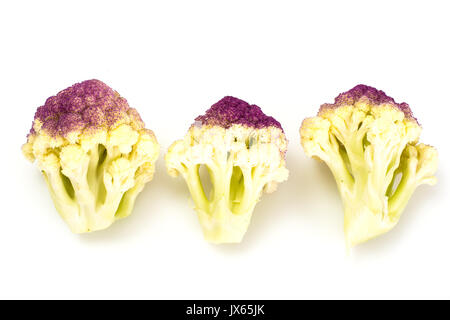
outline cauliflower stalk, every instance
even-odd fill
[[[259,107],[250,105],[243,101],[232,97],[225,97],[209,109],[204,116],[200,116],[190,128],[184,139],[174,142],[169,149],[165,157],[168,173],[175,177],[181,174],[185,180],[195,205],[199,220],[206,240],[213,243],[236,243],[241,241],[249,225],[254,207],[261,197],[262,191],[271,192],[276,189],[278,183],[287,179],[288,172],[285,166],[285,152],[288,145],[280,124],[274,119],[263,114]],[[206,195],[200,176],[199,169],[203,164],[206,168],[210,177],[212,186],[210,195]]]
[[[90,80],[75,85],[64,90],[57,95],[48,99],[45,105],[39,108],[36,114],[32,129],[25,144],[22,149],[26,157],[31,161],[37,160],[38,165],[43,174],[55,206],[57,210],[74,233],[83,233],[108,228],[115,220],[128,216],[132,210],[137,196],[142,190],[145,184],[153,178],[154,165],[159,153],[159,146],[152,131],[146,129],[136,110],[129,107],[126,101],[110,88],[98,80]]]
[[[354,246],[390,230],[396,225],[402,212],[415,189],[422,184],[434,185],[437,179],[433,176],[437,168],[437,152],[434,147],[417,143],[421,132],[420,126],[406,103],[398,104],[383,92],[364,85],[359,85],[351,90],[338,96],[333,104],[323,104],[317,116],[303,121],[300,131],[302,144],[307,155],[323,160],[327,164],[335,178],[344,206],[344,229],[348,246]]]

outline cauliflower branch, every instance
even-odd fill
[[[127,217],[131,212],[136,198],[146,183],[152,179],[154,171],[154,165],[159,153],[159,146],[152,131],[145,129],[143,123],[135,109],[129,108],[125,100],[99,80],[90,80],[75,85],[48,99],[45,105],[38,109],[27,143],[22,147],[25,156],[32,161],[36,160],[43,174],[56,208],[73,232],[78,233],[88,232],[107,228],[117,219]]]
[[[377,236],[393,228],[398,221],[402,212],[415,189],[422,184],[434,184],[436,180],[434,174],[437,168],[437,152],[435,148],[422,144],[417,144],[421,131],[420,126],[406,103],[398,104],[382,92],[370,87],[360,85],[338,96],[334,104],[324,104],[316,117],[305,119],[300,129],[301,141],[305,151],[308,155],[322,160],[327,164],[334,176],[343,201],[344,209],[344,229],[348,245],[353,246]]]
[[[287,144],[284,134],[278,122],[272,118],[265,116],[257,106],[251,106],[241,100],[231,97],[225,97],[211,108],[192,125],[184,139],[174,142],[167,152],[165,159],[169,174],[175,177],[181,174],[185,180],[194,202],[203,232],[206,240],[215,243],[232,243],[241,241],[249,225],[254,207],[259,200],[263,190],[270,193],[275,190],[278,183],[286,180],[288,176],[284,156]],[[210,195],[206,195],[200,177],[199,170],[201,165],[205,165],[211,179],[212,189]]]

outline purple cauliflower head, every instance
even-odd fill
[[[240,99],[230,96],[226,96],[209,108],[204,115],[199,116],[194,120],[201,122],[202,125],[214,125],[228,128],[234,124],[238,124],[249,127],[253,127],[258,129],[272,126],[283,130],[279,122],[272,117],[266,115],[262,112],[261,108],[256,105],[252,105]]]
[[[93,79],[78,83],[61,91],[56,95],[48,98],[43,106],[39,107],[36,112],[30,134],[35,134],[36,128],[36,123],[39,123],[38,128],[54,138],[58,136],[65,137],[74,131],[79,132],[85,129],[96,129],[103,128],[108,130],[124,122],[130,122],[138,128],[143,128],[144,124],[136,110],[129,107],[127,101],[111,88],[101,81]]]
[[[334,104],[324,104],[320,107],[319,114],[324,111],[329,109],[336,108],[346,105],[353,105],[360,101],[364,101],[373,106],[385,105],[389,105],[403,112],[406,118],[415,122],[418,123],[416,118],[414,118],[413,114],[408,104],[404,102],[402,103],[398,103],[392,98],[386,95],[384,91],[376,89],[376,88],[361,84],[360,84],[346,92],[339,94],[335,99]]]

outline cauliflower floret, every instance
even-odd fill
[[[383,92],[360,84],[349,91],[338,96],[334,104],[324,104],[316,117],[304,119],[300,129],[301,141],[306,154],[324,161],[333,173],[344,203],[344,228],[348,246],[356,245],[379,235],[393,228],[398,221],[403,210],[416,187],[421,184],[434,184],[436,180],[433,176],[437,168],[437,151],[432,147],[417,143],[421,132],[420,126],[406,103],[398,104]]]
[[[184,139],[174,142],[168,151],[165,158],[168,173],[175,177],[181,174],[185,180],[195,204],[195,208],[206,240],[215,243],[229,243],[241,241],[248,227],[254,207],[260,198],[262,191],[271,192],[275,190],[277,183],[287,180],[288,172],[285,166],[285,155],[287,142],[280,124],[274,119],[263,114],[259,107],[250,105],[243,101],[232,97],[225,97],[207,111],[205,116],[197,117],[197,122],[192,125]],[[207,168],[211,180],[212,188],[210,196],[206,195],[198,171],[203,164]]]
[[[97,80],[90,80],[75,85],[64,90],[47,100],[44,106],[40,107],[36,113],[31,132],[22,148],[24,154],[31,162],[36,159],[46,181],[56,208],[73,232],[81,233],[99,230],[109,227],[115,220],[128,216],[132,211],[136,197],[142,190],[145,184],[153,178],[154,164],[159,154],[159,146],[153,132],[145,128],[136,110],[129,107],[125,99],[103,83]]]

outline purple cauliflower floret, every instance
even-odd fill
[[[159,145],[152,131],[144,128],[144,124],[136,110],[129,107],[127,101],[111,88],[99,80],[88,80],[74,85],[47,99],[44,105],[38,108],[35,114],[32,128],[22,149],[24,156],[32,162],[36,162],[46,182],[56,209],[74,233],[83,233],[106,229],[115,221],[131,214],[135,200],[146,184],[152,179],[155,167],[155,162],[159,154]]]
[[[203,115],[196,118],[196,122],[190,127],[185,138],[174,142],[170,147],[165,157],[168,173],[175,177],[181,175],[185,180],[192,197],[206,241],[214,243],[234,243],[242,240],[250,222],[253,211],[263,192],[269,193],[276,190],[277,185],[289,178],[285,163],[285,155],[287,148],[287,141],[280,123],[273,118],[265,115],[259,107],[228,95],[216,103]],[[201,166],[205,167],[210,177],[211,185],[209,195],[202,184],[199,171]]]
[[[341,94],[335,99],[335,103],[322,105],[316,117],[304,119],[300,129],[301,142],[305,152],[308,156],[324,161],[330,169],[335,178],[344,205],[344,229],[347,245],[352,246],[359,244],[391,230],[398,222],[402,213],[414,191],[419,185],[436,183],[435,173],[437,169],[438,155],[435,148],[418,142],[422,130],[407,103],[398,103],[382,91],[365,85],[358,85],[352,89]]]

